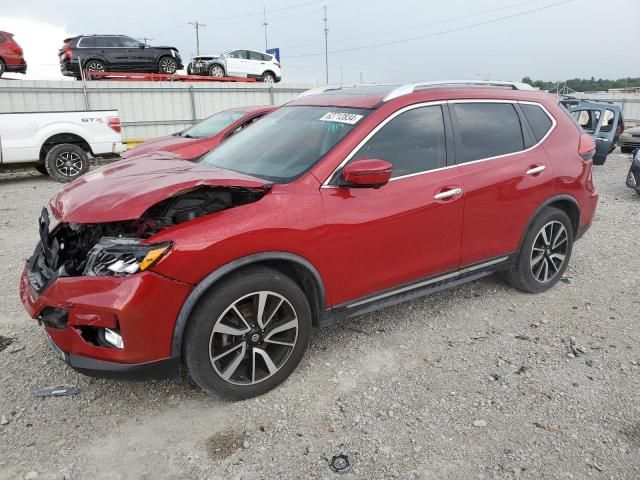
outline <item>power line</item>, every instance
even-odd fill
[[[202,23],[199,23],[197,20],[193,22],[187,22],[191,25],[194,26],[196,35],[196,51],[198,57],[200,54],[199,32],[199,27],[206,27],[206,25]]]
[[[372,44],[349,48],[334,50],[327,53],[342,53],[356,51],[373,48],[399,44],[422,39],[436,37],[449,33],[461,31],[484,25],[496,23],[505,20],[526,15],[565,4],[576,1],[577,0],[565,0],[537,8],[528,10],[513,14],[496,18],[481,22],[464,26],[457,27],[428,34],[416,36],[398,40]],[[286,58],[297,58],[317,56],[321,56],[323,53],[313,53],[311,54],[290,55]]]
[[[488,14],[513,8],[527,4],[538,3],[545,0],[527,0],[497,8],[483,11],[471,14],[447,18],[423,24],[416,25],[390,30],[364,35],[345,37],[334,39],[333,38],[332,43],[338,43],[358,39],[379,36],[421,28],[428,27],[440,24],[481,16]],[[294,45],[288,45],[286,49],[290,49],[318,45],[317,41],[312,43]]]

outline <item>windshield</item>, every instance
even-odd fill
[[[210,137],[216,135],[229,126],[246,115],[247,112],[241,111],[223,111],[209,117],[197,124],[181,133],[181,136],[192,138]]]
[[[352,130],[359,121],[368,114],[368,110],[337,107],[292,106],[281,108],[266,116],[250,128],[234,136],[201,159],[202,164],[219,167],[262,178],[278,183],[290,182],[308,170]]]

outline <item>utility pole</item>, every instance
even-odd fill
[[[153,39],[154,38],[143,37],[142,38],[138,38],[138,40],[140,40],[147,46],[149,46],[149,41],[152,41]]]
[[[343,66],[341,66],[340,69],[340,85],[344,85],[343,68]]]
[[[194,22],[187,22],[191,25],[194,26],[196,35],[196,46],[197,56],[201,55],[200,54],[199,43],[199,28],[202,27],[206,27],[206,25],[201,23],[200,24],[197,20]]]
[[[359,76],[360,82],[360,84],[363,84],[364,83],[363,78],[363,72],[361,71]]]
[[[328,7],[324,6],[324,20],[323,18],[324,24],[325,47],[325,66],[326,80],[326,84],[330,83],[329,82],[328,59],[328,35],[329,29],[328,31],[327,16],[327,8]]]
[[[263,5],[263,24],[264,28],[265,48],[265,52],[268,48],[267,29],[268,23],[266,17],[266,5]]]

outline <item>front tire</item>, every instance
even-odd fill
[[[177,61],[172,57],[166,56],[159,59],[158,63],[159,73],[164,74],[172,74],[176,73],[177,69]]]
[[[90,166],[87,153],[79,146],[72,144],[61,144],[53,147],[48,151],[45,160],[45,168],[49,175],[58,182],[66,183],[74,180],[88,171]]]
[[[212,77],[224,77],[225,75],[225,71],[224,69],[221,65],[215,64],[210,67],[209,71],[209,75]]]
[[[272,268],[257,266],[247,268],[231,274],[205,294],[193,311],[186,328],[184,348],[184,359],[191,378],[204,390],[230,400],[242,400],[263,394],[277,386],[289,376],[298,365],[308,345],[312,327],[310,307],[305,294],[291,278]]]
[[[512,269],[504,274],[506,280],[515,287],[528,293],[541,293],[550,289],[559,281],[567,267],[572,252],[574,233],[571,220],[564,211],[551,207],[546,207],[537,217],[529,229],[520,250],[517,254]]]
[[[6,69],[6,65],[2,59],[0,59],[0,78],[5,73]]]
[[[42,164],[38,164],[34,165],[34,169],[41,174],[47,176],[49,176],[49,174],[44,163],[40,163]]]

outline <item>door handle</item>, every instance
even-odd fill
[[[462,194],[462,189],[458,187],[448,190],[442,191],[438,193],[434,196],[434,199],[439,200],[441,200],[453,197]]]
[[[542,165],[534,167],[533,167],[526,171],[526,174],[529,175],[534,175],[540,173],[546,169],[546,166]]]

